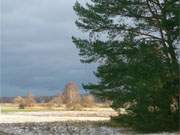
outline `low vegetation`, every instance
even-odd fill
[[[94,96],[89,94],[81,95],[78,86],[73,82],[69,82],[65,87],[64,91],[56,96],[55,96],[48,100],[44,100],[47,102],[40,103],[35,100],[37,100],[35,96],[33,96],[32,92],[30,92],[24,97],[18,96],[14,98],[13,103],[5,104],[2,105],[2,111],[5,112],[21,112],[42,111],[53,111],[72,110],[87,110],[87,108],[97,107],[98,108],[108,108],[110,107],[110,103],[109,102],[105,102],[101,103],[96,102],[96,100]]]

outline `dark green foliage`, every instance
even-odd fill
[[[178,56],[179,30],[180,30],[179,23],[180,18],[179,11],[179,0],[91,0],[91,2],[85,6],[81,6],[77,1],[75,5],[74,9],[79,17],[78,21],[76,21],[76,25],[83,31],[89,33],[89,39],[82,39],[73,37],[73,41],[80,51],[79,55],[82,57],[81,61],[87,63],[96,62],[100,63],[95,74],[99,80],[98,84],[87,84],[83,87],[91,91],[90,92],[102,98],[105,98],[113,101],[112,107],[117,110],[122,107],[126,107],[128,114],[126,115],[121,115],[112,119],[115,121],[121,123],[121,125],[130,126],[137,130],[146,132],[167,131],[178,130],[179,125],[179,84],[180,80]]]

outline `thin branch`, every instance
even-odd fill
[[[151,12],[152,16],[156,18],[159,25],[159,31],[161,36],[160,40],[161,39],[163,47],[165,48],[165,51],[164,52],[170,61],[171,58],[169,58],[169,54],[167,50],[168,50],[167,44],[166,46],[167,41],[164,36],[162,27],[161,26],[161,22],[160,24],[159,18],[156,17],[156,15],[152,10],[150,5],[149,0],[146,0],[146,2],[150,12]]]

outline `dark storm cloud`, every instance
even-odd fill
[[[81,33],[76,27],[74,23],[76,16],[74,12],[72,7],[76,0],[66,0],[68,1],[56,0],[51,1],[49,0],[25,0],[27,1],[19,0],[2,0],[1,4],[2,8],[2,13],[1,22],[2,30],[1,34],[2,39],[1,52],[1,70],[2,72],[1,89],[3,96],[8,96],[25,95],[30,89],[36,95],[53,95],[57,93],[64,88],[64,86],[67,82],[72,80],[76,81],[79,85],[83,82],[91,82],[95,80],[95,79],[91,71],[95,70],[95,65],[87,65],[81,64],[79,60],[78,51],[72,43],[71,38],[73,36],[83,37],[85,35]]]

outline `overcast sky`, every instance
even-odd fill
[[[71,37],[73,36],[80,37],[84,37],[84,34],[79,31],[75,26],[74,22],[77,18],[73,10],[73,6],[76,0],[1,0],[1,37],[1,90],[2,96],[9,96],[26,95],[27,91],[32,91],[34,95],[56,95],[59,91],[64,89],[64,85],[70,81],[76,81],[80,87],[81,83],[91,82],[95,82],[95,78],[92,72],[95,70],[95,65],[91,64],[81,64],[79,60],[80,58],[78,55],[78,50],[72,42]],[[85,0],[78,0],[81,1]]]

